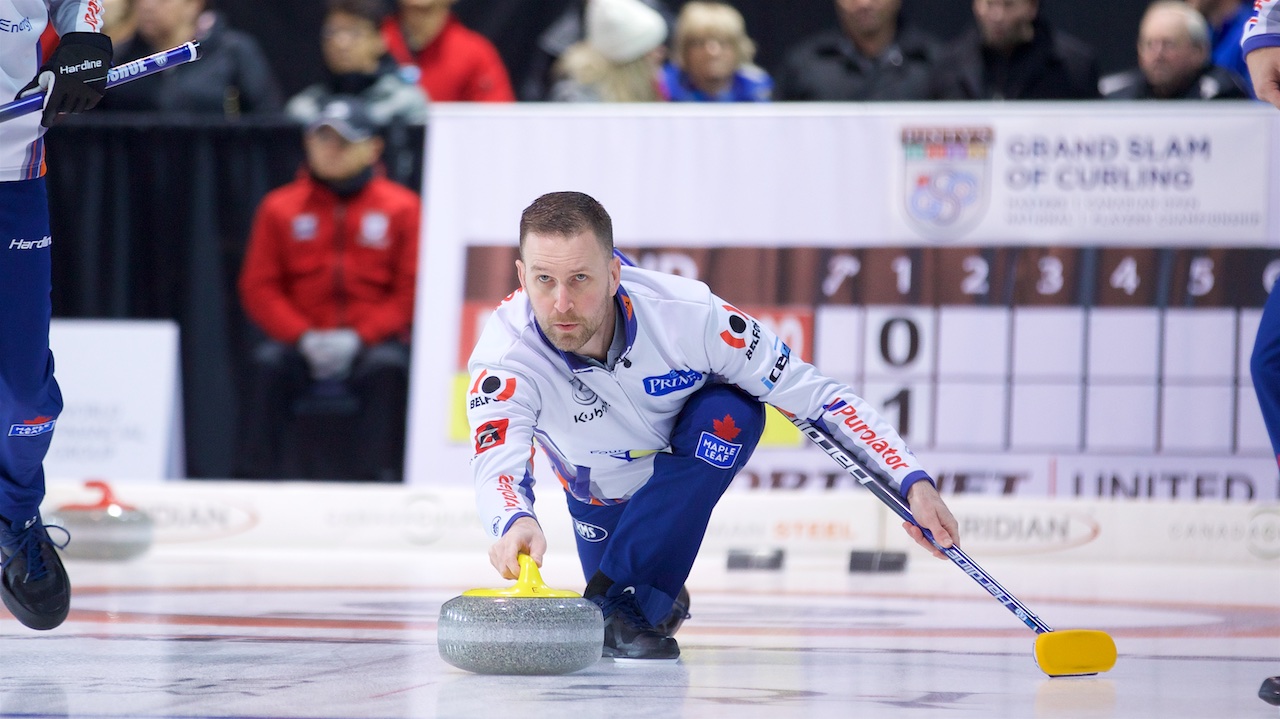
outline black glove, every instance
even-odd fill
[[[59,113],[77,113],[93,108],[102,97],[113,55],[111,39],[104,34],[87,32],[71,32],[62,36],[58,45],[49,59],[38,71],[35,76],[17,95],[15,99],[42,91],[46,94],[41,124],[46,128],[51,126]]]

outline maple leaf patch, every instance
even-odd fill
[[[713,433],[717,436],[727,441],[733,441],[742,430],[736,424],[731,415],[726,414],[723,420],[713,419]]]

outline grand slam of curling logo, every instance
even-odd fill
[[[977,225],[984,215],[988,204],[990,159],[994,135],[992,127],[904,127],[901,134],[904,168],[903,196],[906,220],[919,234],[936,239],[952,239],[960,237]]]

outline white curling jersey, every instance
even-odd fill
[[[40,37],[51,21],[59,36],[71,32],[100,32],[102,9],[100,0],[0,0],[0,105],[15,100],[16,93],[34,78],[41,64]],[[44,174],[44,147],[42,138],[45,130],[40,124],[41,112],[36,112],[0,123],[0,181],[34,179]]]
[[[1245,24],[1240,41],[1246,56],[1251,50],[1263,47],[1280,45],[1280,0],[1256,0],[1254,4],[1254,15]]]
[[[928,476],[894,429],[846,385],[820,374],[814,366],[791,354],[789,347],[755,319],[713,294],[703,282],[623,265],[616,303],[626,329],[625,348],[612,370],[557,349],[541,334],[526,294],[519,289],[503,301],[488,320],[469,361],[468,413],[475,453],[471,461],[480,518],[487,532],[498,538],[518,516],[534,516],[532,467],[534,444],[541,445],[564,489],[580,501],[604,505],[625,501],[646,483],[653,471],[655,453],[669,450],[669,437],[687,397],[710,382],[731,384],[782,410],[807,419],[820,419],[844,445],[899,489]],[[729,428],[709,443],[724,456],[706,458],[729,466],[740,447],[732,442],[735,428]]]

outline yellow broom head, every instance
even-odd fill
[[[1051,677],[1091,675],[1110,670],[1117,660],[1117,651],[1114,641],[1106,632],[1074,629],[1053,631],[1037,635],[1035,646],[1035,658],[1040,669]]]

